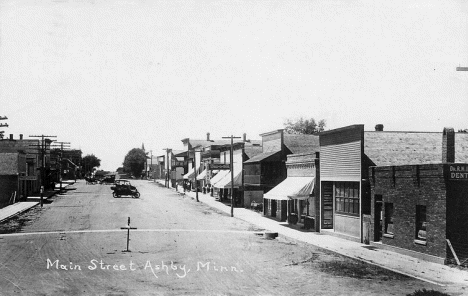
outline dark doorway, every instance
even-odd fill
[[[271,217],[276,217],[277,207],[277,200],[272,199],[271,202]]]
[[[374,223],[375,227],[374,234],[374,241],[379,243],[382,239],[382,230],[383,224],[382,226],[383,220],[382,222],[383,215],[383,211],[382,213],[383,208],[382,197],[381,195],[375,195],[375,202]]]

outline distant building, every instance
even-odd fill
[[[16,174],[16,186],[12,186],[12,181],[0,181],[0,191],[3,197],[0,198],[4,202],[10,198],[16,191],[17,200],[24,199],[28,196],[40,190],[41,182],[41,173],[40,169],[44,164],[44,178],[46,186],[49,180],[48,175],[50,172],[50,150],[46,150],[43,159],[41,153],[40,140],[36,139],[23,139],[23,135],[19,135],[19,139],[14,139],[13,135],[9,135],[11,137],[0,140],[0,153],[4,153],[4,161],[0,161],[0,170],[3,171],[3,179],[12,177],[11,173]],[[26,158],[23,164],[22,155]]]

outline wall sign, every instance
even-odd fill
[[[468,165],[450,165],[449,168],[449,178],[452,180],[468,180]]]

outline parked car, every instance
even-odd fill
[[[136,188],[129,183],[131,182],[125,179],[117,179],[119,180],[115,180],[114,186],[111,186],[111,190],[113,190],[113,196],[116,197],[120,197],[124,195],[128,195],[133,197],[135,198],[139,198],[140,194]]]

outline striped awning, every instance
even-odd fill
[[[229,173],[230,173],[230,170],[220,170],[212,179],[211,177],[210,183],[212,186],[218,182]]]
[[[183,179],[190,179],[194,178],[195,173],[193,168],[189,170],[188,173],[183,176]]]
[[[204,171],[202,171],[199,175],[198,174],[196,179],[198,180],[202,180],[205,179],[207,172],[206,168]]]
[[[229,170],[229,174],[225,175],[221,180],[213,185],[216,188],[231,188],[231,173]],[[234,188],[238,188],[242,183],[242,171],[236,171],[236,169],[234,169]]]
[[[315,177],[288,177],[283,181],[264,195],[265,199],[285,200],[296,199],[308,199],[312,194],[314,189],[315,183]]]

